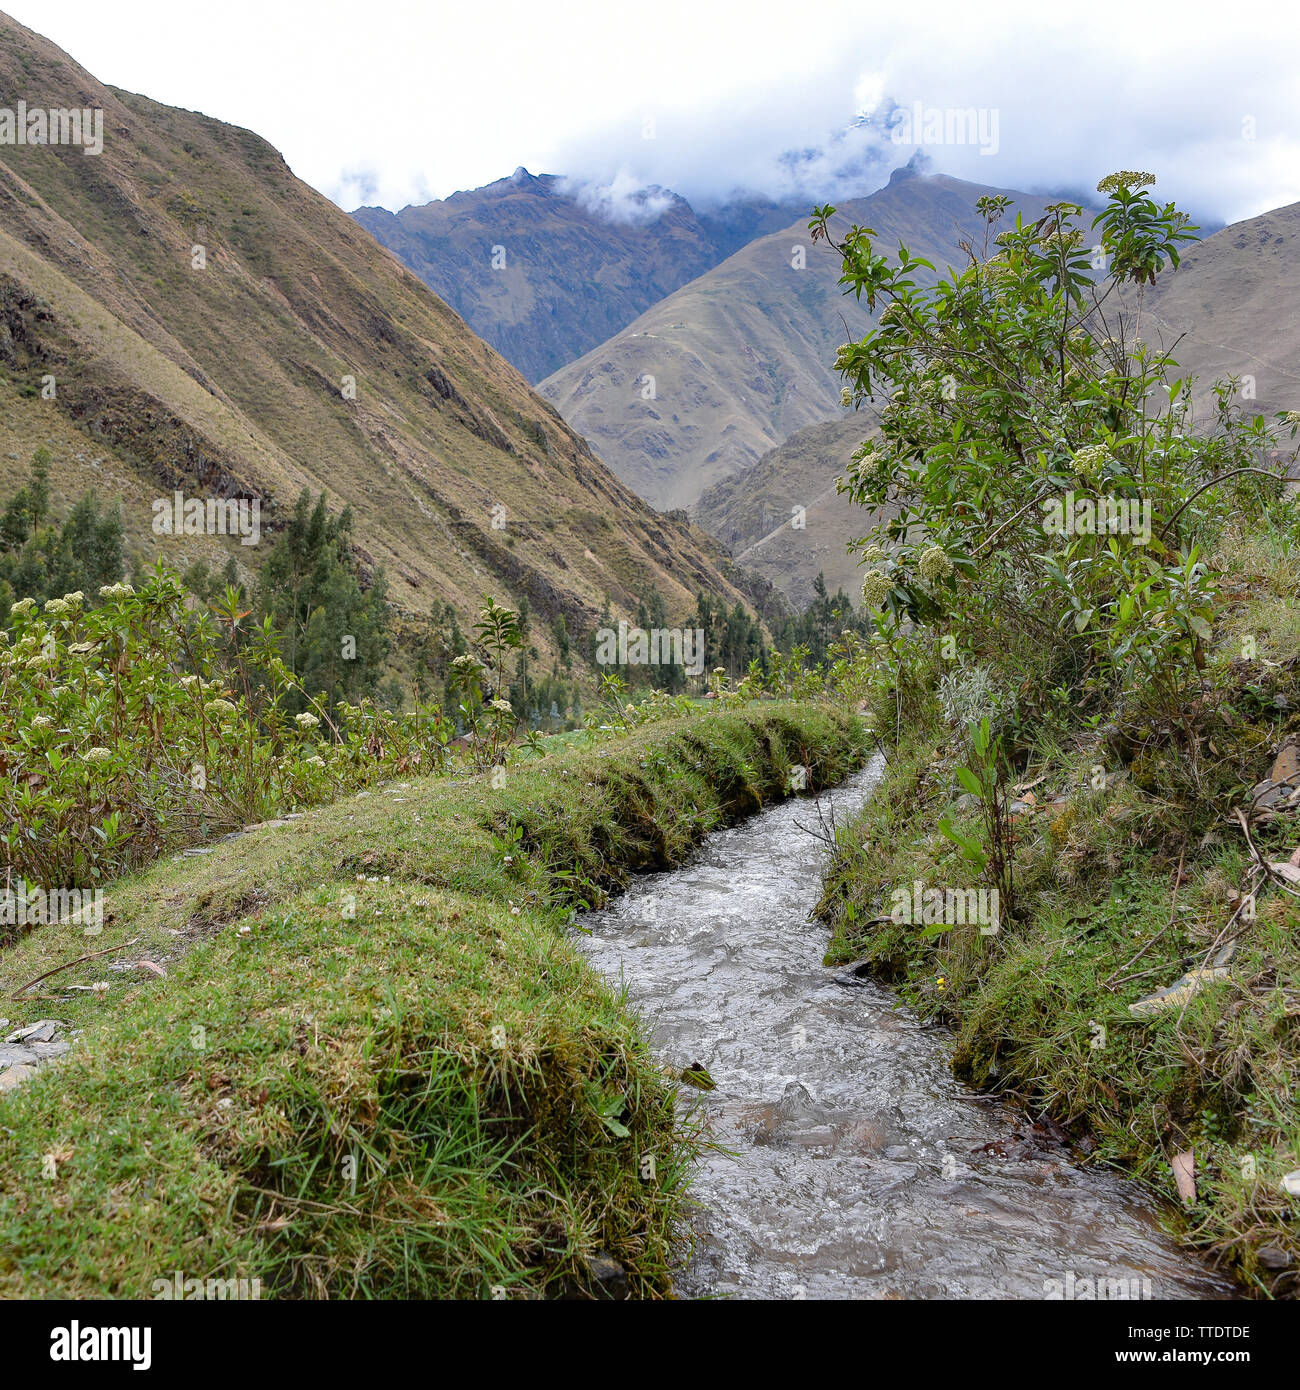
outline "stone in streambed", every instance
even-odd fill
[[[842,986],[854,988],[860,988],[867,984],[872,971],[872,963],[865,959],[851,963],[833,977],[833,982]]]

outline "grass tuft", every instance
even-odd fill
[[[823,707],[768,706],[662,723],[589,751],[564,751],[510,772],[500,791],[483,778],[430,780],[317,809],[279,829],[253,832],[203,855],[168,861],[114,888],[99,949],[134,940],[128,958],[161,961],[166,979],[106,971],[103,958],[71,967],[46,986],[64,997],[7,1003],[18,1024],[52,1012],[84,1030],[73,1052],[0,1101],[0,1296],[148,1297],[158,1279],[259,1279],[263,1297],[602,1296],[589,1265],[598,1256],[621,1264],[632,1296],[668,1296],[698,1132],[677,1110],[675,1085],[620,996],[588,967],[565,929],[572,907],[622,885],[633,871],[678,863],[710,828],[787,793],[794,764],[808,766],[810,790],[839,780],[864,757],[860,722]],[[0,958],[5,994],[87,946],[50,928],[30,933]],[[108,993],[88,996],[67,989],[108,975]]]

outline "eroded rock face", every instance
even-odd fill
[[[43,355],[37,325],[51,321],[52,315],[48,308],[9,275],[0,275],[0,363],[10,368],[19,367],[20,359],[40,359]]]

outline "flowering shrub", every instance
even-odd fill
[[[11,605],[9,633],[0,628],[0,823],[0,865],[11,878],[54,887],[90,887],[166,852],[336,797],[382,777],[443,772],[450,766],[451,724],[434,705],[395,715],[367,699],[330,708],[307,691],[282,659],[272,618],[249,624],[235,589],[209,609],[197,607],[178,576],[160,564],[146,585],[106,584],[92,607],[81,592]],[[756,659],[735,688],[720,667],[709,680],[716,703],[724,706],[771,694],[809,698],[860,681],[875,659],[852,633],[829,648],[830,668],[805,667],[806,648],[774,659],[768,676]],[[484,772],[518,753],[516,712],[502,695],[483,696],[489,669],[468,653],[452,661],[453,684],[462,692],[468,767]],[[604,676],[604,708],[587,723],[620,731],[697,711],[691,699],[658,691],[634,704],[619,676]],[[509,629],[511,613],[493,604],[487,610]]]
[[[29,598],[11,605],[11,632],[0,632],[0,854],[9,876],[43,884],[89,886],[172,848],[326,799],[385,774],[438,771],[445,763],[449,728],[441,713],[424,709],[398,717],[365,702],[337,707],[334,717],[308,696],[280,658],[270,621],[246,631],[234,592],[212,612],[192,610],[178,576],[161,566],[140,590],[118,583],[99,590],[100,606],[91,609],[80,592],[50,599],[41,607]],[[284,707],[290,695],[315,709],[290,717]]]
[[[1145,195],[1154,178],[1142,171],[1120,171],[1098,183],[1107,205],[1086,227],[1078,204],[1052,203],[1037,222],[999,230],[1010,200],[1001,194],[978,200],[984,244],[967,244],[968,265],[932,285],[919,272],[935,270],[900,246],[896,265],[877,249],[872,230],[854,226],[836,247],[842,258],[842,285],[878,313],[875,329],[840,349],[837,361],[849,402],[874,402],[880,413],[880,434],[856,452],[839,489],[870,510],[886,509],[891,518],[854,547],[863,553],[862,599],[887,641],[897,703],[906,680],[907,648],[942,646],[940,656],[987,670],[1002,717],[1027,729],[1054,712],[1076,722],[1109,707],[1134,726],[1177,726],[1202,692],[1205,645],[1211,636],[1217,581],[1203,559],[1205,543],[1224,514],[1252,519],[1281,495],[1286,471],[1279,440],[1292,418],[1273,424],[1243,411],[1236,381],[1219,382],[1211,430],[1193,432],[1191,382],[1178,376],[1174,358],[1142,340],[1142,289],[1179,261],[1179,250],[1195,233],[1184,214]],[[813,240],[830,239],[828,207],[813,217]]]

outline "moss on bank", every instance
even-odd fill
[[[1151,741],[1125,759],[1106,746],[1104,729],[1069,750],[1038,750],[1022,773],[1025,799],[1015,818],[1016,911],[995,934],[981,934],[979,924],[926,927],[892,920],[895,889],[975,887],[975,871],[936,827],[945,814],[969,837],[982,833],[954,772],[962,757],[936,707],[902,739],[873,801],[841,833],[820,910],[833,932],[827,963],[863,960],[924,1015],[947,1020],[955,1030],[954,1071],[974,1085],[1002,1091],[1061,1122],[1097,1159],[1121,1164],[1171,1201],[1176,1196],[1171,1158],[1192,1150],[1198,1191],[1180,1226],[1187,1241],[1228,1265],[1255,1294],[1292,1298],[1300,1291],[1300,1211],[1280,1180],[1300,1163],[1300,900],[1275,886],[1259,896],[1256,918],[1242,924],[1224,974],[1168,1010],[1135,1017],[1128,1005],[1222,958],[1251,858],[1232,813],[1270,769],[1269,751],[1296,721],[1288,712],[1300,706],[1300,658],[1294,649],[1269,651],[1269,660],[1242,664],[1231,656],[1242,632],[1277,634],[1263,602],[1224,616],[1220,708],[1196,768]],[[1257,825],[1253,841],[1270,861],[1287,861],[1300,837],[1294,812]]]
[[[812,789],[838,781],[864,756],[859,722],[819,706],[774,705],[657,724],[590,751],[563,753],[511,769],[498,789],[486,778],[427,780],[362,796],[159,866],[111,890],[103,935],[89,939],[52,928],[33,931],[0,958],[0,978],[15,1025],[56,1014],[85,1030],[72,1054],[0,1101],[0,1292],[7,1296],[149,1296],[155,1280],[258,1278],[264,1296],[531,1296],[593,1291],[590,1260],[605,1254],[622,1265],[633,1295],[666,1294],[695,1135],[675,1114],[673,1086],[617,995],[587,966],[564,929],[572,908],[624,883],[635,870],[676,864],[710,829],[788,793],[792,766],[806,765]],[[53,967],[126,944],[121,961],[150,960],[169,973],[107,970],[104,957],[74,965],[42,987],[60,993],[57,1005],[21,987]],[[107,991],[72,991],[102,980]]]

